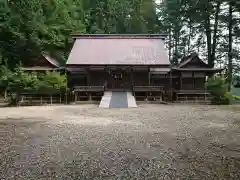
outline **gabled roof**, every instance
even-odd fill
[[[203,64],[204,64],[205,67],[208,67],[208,65],[200,59],[197,53],[193,53],[188,56],[184,57],[180,63],[180,64],[176,67],[181,68],[191,62],[193,59],[198,58],[199,61]]]
[[[210,67],[204,62],[200,59],[197,53],[192,53],[192,54],[183,58],[179,65],[174,66],[173,65],[171,69],[173,70],[184,71],[203,71],[207,72],[209,71],[216,72],[220,72],[224,69],[220,68],[212,68]],[[195,61],[195,63],[197,62],[196,61],[200,63],[198,65],[196,64],[194,66],[187,66],[187,65],[192,62]]]
[[[42,53],[42,56],[51,64],[57,68],[60,67],[60,63],[54,58],[46,53]]]
[[[84,35],[78,36],[74,35],[75,42],[68,59],[66,65],[171,65],[164,47],[164,42],[165,36],[161,35]]]

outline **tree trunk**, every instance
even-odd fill
[[[187,54],[190,54],[190,47],[191,43],[192,29],[192,22],[190,18],[189,25],[189,33],[187,47]]]
[[[108,28],[109,23],[108,25],[110,17],[108,16],[110,16],[108,8],[108,2],[106,1],[104,1],[104,11],[103,9],[104,13],[103,12],[104,16],[104,19],[103,17],[104,23],[104,33],[107,34],[109,33],[109,26]]]
[[[175,45],[174,49],[175,47],[174,52],[174,60],[173,58],[174,64],[178,64],[178,56],[179,52],[178,54],[179,42],[179,36],[180,32],[179,27],[177,24],[174,31],[175,35],[174,33],[175,40],[174,47]]]
[[[220,10],[221,2],[218,2],[216,8],[215,17],[213,37],[213,41],[211,53],[211,67],[213,67],[215,63],[215,56],[216,58],[215,54],[216,54],[217,38],[218,26],[219,14]]]
[[[172,48],[172,33],[171,35],[172,31],[171,33],[171,27],[169,27],[169,35],[168,48],[169,58],[171,62],[172,58],[172,52],[171,54]]]
[[[209,67],[213,67],[214,65],[214,63],[211,58],[212,51],[211,40],[212,42],[211,33],[211,28],[210,19],[210,15],[208,11],[205,13],[207,13],[205,23],[204,22],[206,36],[207,38],[207,49],[208,59],[208,63]]]
[[[232,59],[232,51],[233,35],[232,31],[233,29],[233,3],[231,0],[229,3],[229,23],[228,27],[229,33],[229,40],[228,57],[228,90],[231,91],[232,79],[233,68]]]

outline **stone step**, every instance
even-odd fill
[[[102,108],[133,108],[137,107],[136,100],[132,93],[133,92],[112,92],[108,91],[106,92],[105,92],[101,100],[99,107]]]
[[[109,108],[110,103],[112,95],[112,92],[106,91],[108,92],[104,92],[104,94],[101,100],[99,107],[102,108]]]
[[[136,100],[132,93],[133,92],[127,92],[127,93],[128,107],[131,108],[137,107]]]

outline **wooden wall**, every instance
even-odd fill
[[[75,86],[86,86],[87,84],[87,76],[84,74],[70,73],[69,72],[67,76],[68,88],[72,89],[70,88],[73,88]]]
[[[91,71],[88,73],[89,77],[88,85],[91,86],[103,86],[105,82],[106,76],[106,72],[101,70],[97,70],[95,71]]]
[[[148,71],[135,71],[135,73],[134,71],[132,75],[133,81],[133,85],[138,86],[148,86],[149,84],[149,76]]]
[[[181,89],[187,90],[196,89],[205,89],[205,81],[206,77],[205,73],[201,72],[181,72],[181,78],[180,80],[182,83]]]

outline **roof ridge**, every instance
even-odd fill
[[[194,58],[199,55],[197,54],[199,53],[194,52],[189,55],[184,57],[183,59],[186,58],[187,58],[187,59],[181,62],[178,66],[178,68],[180,68],[188,63]]]
[[[92,39],[90,38],[94,39],[98,39],[100,38],[107,39],[111,38],[112,39],[118,39],[116,38],[123,39],[133,39],[131,38],[138,39],[166,39],[167,37],[167,35],[165,34],[71,34],[72,38],[76,39],[87,38]]]

